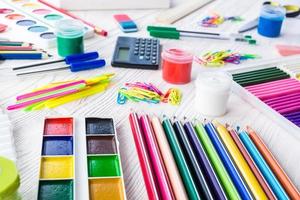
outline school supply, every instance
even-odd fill
[[[55,25],[58,21],[66,19],[73,19],[73,18],[36,0],[22,1],[18,1],[4,0],[0,2],[0,7],[4,8],[0,12],[0,20],[10,27],[6,32],[11,37],[24,41],[33,43],[39,46],[44,48],[48,48],[55,47],[56,45]],[[85,26],[85,32],[84,37],[87,38],[94,36],[94,30],[89,26]]]
[[[70,10],[110,10],[131,9],[144,9],[165,8],[169,8],[170,6],[170,0],[154,0],[150,2],[146,0],[131,0],[127,1],[119,0],[114,0],[114,3],[109,0],[80,0],[76,2],[76,4],[75,5],[72,1],[66,0],[51,0],[51,4],[52,3],[59,7]]]
[[[231,75],[225,72],[201,72],[197,77],[195,84],[195,100],[194,105],[197,111],[201,114],[208,116],[220,116],[225,114],[227,110],[227,104],[231,91],[232,79]]]
[[[212,67],[219,67],[223,66],[227,63],[235,64],[239,64],[244,60],[261,58],[260,57],[259,55],[251,54],[244,54],[236,52],[232,52],[231,50],[226,50],[224,51],[209,52],[205,53],[202,57],[195,57],[195,61],[205,66]],[[249,41],[250,42],[251,38]]]
[[[117,14],[113,16],[116,21],[118,22],[119,26],[124,33],[137,32],[138,30],[136,23],[127,15],[125,14]]]
[[[0,33],[5,32],[7,29],[7,25],[3,24],[0,24]]]
[[[109,118],[102,118],[90,117],[84,118],[60,117],[45,118],[42,141],[40,171],[40,176],[38,194],[38,199],[57,199],[61,198],[69,200],[78,199],[99,199],[100,196],[103,199],[120,199],[125,200],[126,198],[121,161],[116,131],[113,119]],[[75,169],[81,169],[80,172]],[[80,184],[80,190],[77,188]]]
[[[246,148],[253,159],[255,163],[260,170],[263,175],[270,186],[275,195],[278,199],[288,200],[289,198],[284,190],[278,181],[269,167],[262,157],[261,155],[251,140],[247,132],[243,131],[239,133],[239,136],[245,147]]]
[[[68,11],[61,8],[55,6],[51,4],[50,3],[43,0],[37,0],[40,2],[53,9],[57,10],[59,12],[71,17],[71,18],[76,19],[80,21],[86,25],[92,28],[93,28],[95,33],[103,36],[107,36],[108,34],[109,33],[105,30],[97,26],[93,25],[93,24],[82,19],[77,16],[74,15],[69,12]]]
[[[36,60],[45,59],[49,57],[49,55],[47,53],[38,51],[0,51],[0,60]]]
[[[17,47],[30,47],[34,44],[25,42],[14,41],[4,40],[0,40],[0,47],[4,46]]]
[[[153,118],[152,116],[151,122],[153,129],[162,158],[170,181],[170,185],[172,186],[173,194],[174,192],[174,197],[177,199],[187,200],[188,198],[182,181],[177,167],[170,148],[168,144],[168,140],[167,139],[160,121],[155,115]]]
[[[287,56],[296,55],[300,54],[300,46],[286,45],[277,45],[275,46],[277,50],[281,56]]]
[[[55,27],[56,31],[57,41],[57,46],[58,54],[62,57],[64,57],[75,54],[80,54],[84,52],[84,48],[83,37],[85,30],[83,23],[77,20],[71,19],[67,19],[65,20],[61,20],[57,22]]]
[[[125,87],[120,88],[118,92],[117,103],[123,105],[121,104],[125,104],[127,100],[129,100],[133,102],[144,102],[157,104],[161,102],[165,103],[169,103],[172,105],[179,105],[181,101],[181,97],[182,95],[179,89],[174,88],[170,88],[165,94],[160,91],[157,87],[150,83],[146,83],[136,82],[134,83],[127,83],[126,82]]]
[[[191,74],[193,58],[193,55],[188,52],[185,51],[180,49],[171,48],[169,49],[165,49],[162,53],[162,63],[163,79],[170,83],[177,84],[185,84],[190,82],[191,80]]]
[[[250,127],[246,127],[246,130],[249,134],[249,136],[263,157],[274,173],[280,182],[291,199],[296,199],[300,198],[300,194],[296,187],[295,187],[287,175],[283,170],[279,164],[266,145],[256,132]]]
[[[222,24],[226,21],[237,22],[243,21],[243,19],[241,17],[237,16],[224,17],[219,15],[220,14],[215,13],[212,15],[208,16],[201,20],[198,24],[203,27],[213,27],[215,28]]]
[[[199,9],[212,2],[214,0],[204,0],[198,1],[200,0],[190,0],[187,2],[185,2],[180,5],[176,6],[173,8],[171,8],[166,11],[164,11],[157,16],[156,19],[157,22],[167,24],[171,24],[175,22],[189,14]]]
[[[101,92],[105,90],[109,84],[113,74],[106,74],[97,76],[87,79],[68,81],[53,83],[37,89],[32,92],[27,93],[19,96],[15,99],[17,100],[16,104],[8,106],[7,109],[12,110],[26,107],[24,108],[25,111],[39,110],[45,108],[53,108],[63,104]]]
[[[0,183],[1,181],[0,190],[0,198],[3,199],[20,199],[20,195],[18,193],[18,189],[20,185],[20,178],[17,169],[16,165],[13,161],[1,156],[0,157],[0,172],[1,170],[0,177]]]
[[[231,40],[239,42],[246,42],[250,44],[256,44],[256,40],[252,39],[252,37],[246,36],[239,34],[227,34],[212,32],[202,32],[196,31],[180,30],[174,27],[154,26],[149,26],[148,25],[147,30],[151,36],[159,38],[178,39],[180,39],[180,37],[194,37],[199,38],[214,39],[227,40]]]
[[[158,146],[156,141],[151,123],[149,119],[149,116],[145,115],[140,116],[140,121],[143,133],[144,133],[144,137],[146,145],[148,150],[150,161],[152,163],[154,174],[155,172],[157,180],[157,185],[159,189],[160,195],[162,199],[170,200],[174,199],[174,197],[172,189],[169,183],[169,180],[166,174],[165,166],[164,166],[161,154],[158,150]]]
[[[191,171],[194,176],[194,180],[200,197],[202,199],[208,199],[213,200],[213,197],[211,192],[206,181],[198,163],[195,156],[190,143],[186,135],[186,133],[180,121],[175,119],[175,122],[173,123],[173,127],[184,154],[184,156]]]
[[[163,130],[159,127],[160,120],[154,116],[152,123],[153,127],[148,127],[149,131],[153,128],[154,132],[159,128],[159,134],[153,133],[156,137],[156,141],[160,143],[158,135],[164,134],[167,139],[166,144],[164,141],[164,147],[157,145],[151,147],[157,148],[157,151],[161,152],[163,157],[165,147],[169,145],[173,157],[177,166],[187,193],[190,199],[200,198],[207,199],[215,198],[218,196],[222,199],[230,198],[239,199],[272,199],[281,198],[286,199],[286,196],[278,196],[278,188],[283,187],[290,187],[285,183],[279,184],[277,188],[270,187],[269,176],[261,169],[260,164],[256,163],[256,155],[252,154],[247,145],[244,147],[237,134],[237,131],[232,129],[229,125],[224,126],[215,120],[212,123],[208,122],[203,124],[194,119],[192,124],[184,117],[185,124],[183,128],[180,120],[175,120],[173,124],[164,114],[162,122]],[[149,162],[149,168],[142,168],[147,171],[142,174],[151,173],[151,177],[159,177],[150,165],[151,159]],[[130,123],[134,115],[135,123],[139,124],[139,119],[137,113],[131,113],[129,117]],[[148,147],[138,154],[140,161],[143,156],[148,156]],[[131,127],[134,135],[138,126],[131,123]],[[256,165],[248,166],[249,160],[254,160]],[[140,141],[145,133],[140,128]],[[198,184],[194,185],[202,176],[204,182],[198,182]],[[203,192],[198,197],[192,195],[197,195],[198,190]],[[169,162],[164,162],[164,165],[167,170]],[[260,176],[260,180],[255,179],[257,172]],[[156,181],[161,181],[161,177],[153,180],[153,184]],[[258,165],[254,174],[252,167]],[[173,180],[167,172],[171,185]],[[295,187],[294,194],[300,194]],[[198,168],[198,173],[194,171],[194,167]],[[242,131],[239,135],[244,134],[249,134]],[[211,173],[206,169],[213,169]],[[148,197],[153,200],[153,195]],[[208,162],[200,162],[204,159]],[[268,163],[264,163],[267,168]],[[244,148],[241,152],[240,147]],[[207,191],[203,190],[206,186]],[[265,180],[266,178],[267,182],[261,182]],[[249,127],[247,130],[252,131]],[[220,191],[216,193],[212,191]],[[189,167],[184,167],[188,164]],[[143,178],[146,182],[146,177]],[[268,190],[268,193],[263,192]],[[273,195],[273,191],[276,196]]]
[[[46,62],[27,65],[12,68],[14,69],[12,70],[17,72],[16,74],[17,76],[33,74],[45,72],[53,72],[51,71],[70,69],[71,72],[76,72],[93,69],[100,68],[106,65],[106,63],[104,59],[97,59],[99,56],[98,52],[88,52],[90,53],[77,54],[68,56],[67,55],[65,59],[62,59],[51,61]],[[64,62],[69,65],[65,67],[59,67],[49,68],[41,70],[23,71],[23,70],[36,67],[51,64],[58,63],[60,62]]]
[[[258,32],[260,35],[273,38],[273,37],[277,37],[280,35],[282,23],[284,19],[285,15],[285,10],[283,7],[277,6],[267,5],[263,5],[260,15],[258,23]]]
[[[125,37],[118,37],[115,48],[111,64],[114,67],[132,68],[143,69],[158,69],[160,62],[160,54],[161,48],[160,43],[158,39],[145,38]]]

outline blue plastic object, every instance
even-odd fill
[[[106,63],[104,59],[100,59],[98,60],[89,61],[83,62],[79,62],[71,63],[70,67],[69,65],[71,71],[73,72],[77,72],[91,69],[99,68],[105,66]]]
[[[259,18],[258,27],[258,32],[260,35],[273,38],[274,37],[278,37],[280,34],[283,21],[285,17],[285,14],[286,12],[284,8],[279,6],[265,5],[262,8],[261,13]]]
[[[97,59],[99,56],[98,52],[90,52],[88,53],[76,54],[68,56],[65,57],[65,63],[68,64],[79,62],[87,61],[95,59]]]

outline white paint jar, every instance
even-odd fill
[[[201,72],[198,76],[195,82],[196,89],[195,102],[195,107],[198,112],[203,115],[207,116],[216,117],[224,115],[226,113],[228,100],[231,92],[232,77],[229,73],[221,71],[208,71],[204,72]]]

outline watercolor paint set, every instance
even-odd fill
[[[109,118],[100,118],[90,117],[82,119],[65,117],[61,118],[45,118],[43,139],[39,186],[38,199],[92,199],[90,200],[99,199],[107,200],[114,199],[118,199],[122,200],[126,198],[124,182],[117,136],[113,119]]]
[[[293,69],[300,66],[300,61],[295,60],[290,62],[284,63],[269,64],[250,67],[234,70],[228,70],[233,76],[234,84],[233,91],[240,96],[247,102],[265,114],[270,118],[275,121],[290,133],[296,135],[294,136],[299,137],[300,117],[300,103],[299,99],[300,95],[300,82],[297,71]]]
[[[9,27],[6,31],[0,34],[4,37],[9,37],[20,40],[32,43],[44,48],[48,48],[55,47],[56,45],[55,25],[59,20],[68,19],[74,19],[56,10],[51,8],[44,4],[36,0],[4,0],[0,2],[0,21]],[[94,31],[91,27],[85,26],[86,31],[85,34],[85,38],[89,38],[94,35]]]

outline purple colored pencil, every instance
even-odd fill
[[[226,197],[224,192],[218,180],[216,175],[213,170],[211,165],[198,138],[196,133],[195,130],[190,122],[186,122],[184,125],[184,128],[186,132],[187,137],[191,144],[200,167],[203,172],[206,179],[209,184],[209,188],[213,191],[212,194],[216,200],[217,199],[222,200],[226,200]]]

